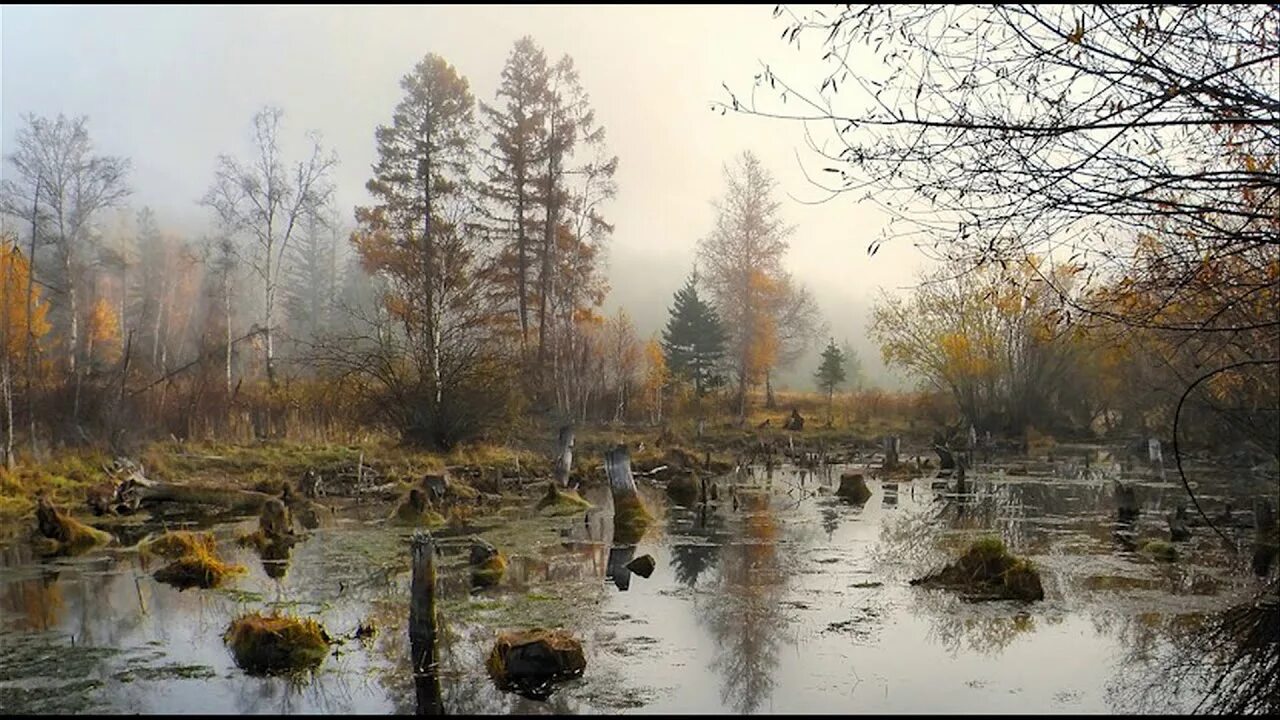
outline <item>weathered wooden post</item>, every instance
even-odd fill
[[[436,670],[436,617],[435,594],[436,587],[435,542],[427,532],[416,531],[411,539],[411,555],[412,571],[409,624],[411,663],[413,668],[417,701],[417,715],[435,715],[444,714],[440,685]]]
[[[900,438],[897,436],[887,436],[884,441],[884,450],[885,458],[883,464],[883,470],[893,470],[898,466],[900,445]]]
[[[572,450],[574,442],[574,433],[572,425],[564,425],[559,429],[558,450],[554,470],[557,483],[562,487],[568,487],[570,471],[572,462]]]

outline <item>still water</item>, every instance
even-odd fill
[[[1144,662],[1164,641],[1163,630],[1234,603],[1257,586],[1243,560],[1232,557],[1206,528],[1198,528],[1175,564],[1157,562],[1136,551],[1137,540],[1168,537],[1163,514],[1185,498],[1182,488],[1151,473],[1135,478],[1144,511],[1134,525],[1116,522],[1109,476],[1059,462],[1043,470],[988,466],[960,493],[944,480],[868,481],[874,496],[860,507],[832,497],[842,467],[817,474],[787,466],[718,479],[721,500],[712,507],[674,506],[657,487],[641,486],[657,522],[637,547],[611,548],[608,489],[595,487],[584,494],[601,509],[561,518],[538,517],[531,511],[541,486],[512,501],[492,528],[474,528],[512,558],[508,575],[497,589],[472,592],[467,588],[466,537],[442,533],[439,700],[446,712],[1137,712],[1189,710],[1196,697],[1142,692],[1152,678]],[[419,700],[407,659],[408,532],[385,526],[386,507],[341,512],[295,547],[287,563],[270,563],[231,542],[252,520],[198,524],[218,533],[222,556],[249,569],[221,589],[179,591],[151,579],[158,565],[121,548],[51,562],[33,556],[27,543],[15,538],[0,551],[0,712],[411,713]],[[234,616],[273,607],[317,618],[342,642],[316,673],[302,678],[254,678],[239,671],[220,637]],[[567,627],[586,645],[587,671],[542,702],[498,691],[485,673],[483,661],[497,630],[537,625]],[[908,581],[940,566],[975,538],[992,532],[1041,568],[1045,601],[967,603],[948,591],[912,587]],[[1226,480],[1201,469],[1201,503],[1222,506]],[[621,566],[648,553],[658,567],[647,580]],[[1260,483],[1236,481],[1231,494],[1245,508]],[[362,621],[379,627],[372,640],[352,637]]]

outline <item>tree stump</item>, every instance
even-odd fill
[[[568,487],[572,460],[572,450],[574,443],[574,431],[572,425],[564,425],[559,429],[558,442],[558,448],[554,468],[555,478],[560,487]]]

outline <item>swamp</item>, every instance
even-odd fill
[[[0,6],[0,714],[449,714],[1083,713],[1280,715],[1280,4],[878,4],[828,5]]]

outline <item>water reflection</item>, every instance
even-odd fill
[[[789,619],[782,604],[788,589],[790,563],[784,563],[779,556],[779,526],[767,503],[751,501],[759,510],[741,518],[737,537],[720,551],[719,584],[713,592],[698,594],[699,618],[711,633],[717,649],[710,668],[721,676],[720,700],[723,705],[741,713],[750,713],[759,709],[772,696],[782,644],[795,641],[786,634]]]

